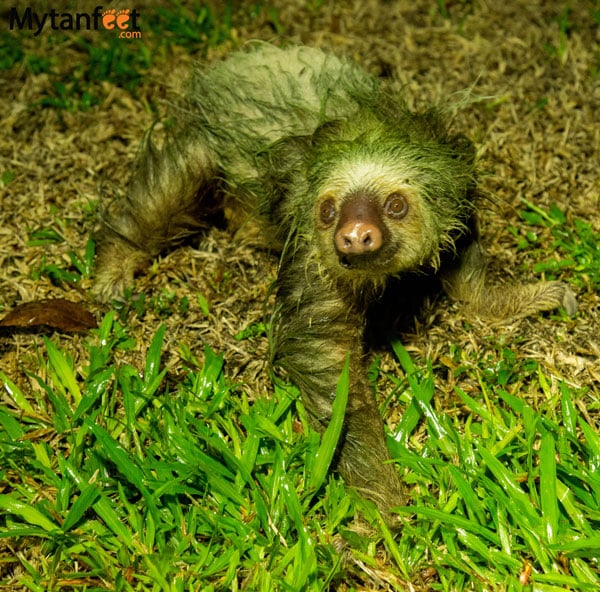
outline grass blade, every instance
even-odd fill
[[[440,521],[446,527],[450,526],[457,529],[461,529],[471,532],[484,538],[494,545],[499,547],[500,543],[499,538],[494,532],[483,526],[475,522],[457,514],[448,513],[438,509],[424,506],[410,506],[406,507],[400,507],[395,510],[405,514],[416,514],[430,519]]]
[[[63,354],[52,341],[45,337],[44,340],[49,359],[58,379],[61,384],[71,395],[75,403],[79,404],[82,396],[73,371],[70,365]]]
[[[343,427],[350,385],[349,362],[349,356],[347,356],[344,366],[337,385],[335,398],[332,405],[332,415],[329,423],[323,434],[320,445],[315,455],[314,461],[312,464],[308,486],[315,491],[319,489],[323,484],[325,480],[332,460],[336,450],[338,441]]]
[[[116,535],[120,542],[124,543],[129,549],[133,549],[134,545],[134,541],[132,533],[130,529],[126,528],[113,508],[113,502],[107,497],[102,492],[98,485],[81,475],[69,461],[58,455],[59,468],[72,479],[81,491],[85,491],[88,487],[95,488],[98,493],[99,498],[93,505],[94,510],[111,532]],[[91,495],[91,492],[86,495]]]
[[[82,518],[87,511],[91,508],[98,499],[100,494],[98,487],[94,484],[88,484],[82,491],[71,507],[62,526],[63,531],[67,532],[73,528]]]
[[[577,438],[577,420],[578,414],[571,395],[566,384],[562,381],[560,385],[561,397],[561,405],[563,418],[563,422],[570,436]]]
[[[423,379],[419,379],[417,372],[408,352],[398,340],[392,342],[392,347],[406,375],[409,384],[413,393],[413,398],[410,404],[404,413],[393,437],[393,441],[398,444],[404,446],[407,442],[410,435],[414,430],[422,418],[422,405],[428,404],[432,399],[434,392],[434,385],[431,377],[431,373]]]
[[[162,324],[157,331],[147,352],[144,376],[144,396],[149,397],[154,395],[166,373],[166,369],[160,372],[161,352],[166,326],[165,324]]]
[[[547,431],[543,431],[541,439],[541,445],[539,454],[540,462],[540,482],[539,487],[542,513],[547,541],[551,544],[555,542],[557,538],[559,513],[557,494],[556,459],[555,443],[553,435]]]
[[[584,512],[575,501],[575,497],[570,489],[559,480],[557,480],[556,483],[557,496],[563,507],[571,520],[581,532],[585,533],[590,538],[594,533],[594,529],[589,523]]]
[[[483,447],[480,447],[479,452],[488,467],[504,491],[509,497],[512,503],[512,507],[516,514],[521,520],[526,519],[528,525],[531,529],[535,529],[539,524],[539,517],[531,505],[531,501],[515,481],[513,476],[496,457]]]
[[[145,476],[133,457],[120,445],[100,426],[92,422],[87,422],[88,429],[92,432],[97,439],[100,445],[99,447],[106,456],[117,468],[122,475],[144,495],[148,495],[147,489],[144,484]]]
[[[86,414],[91,408],[101,395],[105,393],[113,375],[113,371],[112,368],[108,368],[97,373],[94,377],[93,381],[87,385],[85,392],[73,415],[73,420],[74,422]]]
[[[4,387],[8,394],[14,401],[18,407],[18,408],[27,413],[34,414],[34,410],[21,391],[4,373],[0,372],[0,379],[4,383]]]
[[[449,464],[448,469],[453,479],[457,489],[464,503],[464,505],[471,519],[476,518],[480,524],[486,524],[486,509],[469,483],[455,466]]]
[[[24,520],[29,524],[39,526],[48,532],[51,532],[60,530],[58,525],[33,506],[18,500],[9,495],[0,494],[0,510],[18,516]]]
[[[13,442],[23,437],[24,433],[25,433],[20,424],[11,414],[2,407],[0,407],[0,425],[3,429],[9,440]],[[4,437],[0,436],[0,442],[4,440]]]

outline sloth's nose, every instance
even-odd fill
[[[336,248],[340,254],[349,255],[359,255],[374,252],[380,249],[382,245],[382,234],[380,229],[374,224],[367,222],[363,222],[354,220],[347,223],[337,230],[334,241]]]

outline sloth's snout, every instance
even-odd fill
[[[337,230],[334,240],[336,249],[340,255],[360,255],[377,251],[380,249],[383,243],[383,238],[381,230],[373,223],[353,220],[347,223]]]

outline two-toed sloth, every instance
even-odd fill
[[[333,462],[348,484],[376,502],[385,515],[403,500],[401,483],[385,443],[384,427],[367,376],[364,337],[367,310],[386,288],[391,278],[418,272],[438,275],[447,294],[476,313],[497,319],[524,315],[564,305],[571,314],[577,307],[570,288],[558,282],[496,287],[486,284],[484,263],[474,224],[475,149],[463,136],[451,135],[437,111],[410,113],[404,101],[348,60],[308,47],[279,48],[261,44],[194,73],[184,98],[173,113],[176,123],[160,150],[147,138],[125,198],[106,205],[99,233],[95,293],[103,302],[119,296],[132,284],[134,272],[164,250],[208,226],[217,211],[224,212],[237,233],[252,232],[280,254],[276,302],[272,319],[272,359],[301,389],[303,401],[315,427],[321,432],[328,425],[337,383],[348,355],[350,362],[350,389],[343,430]]]

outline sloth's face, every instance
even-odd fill
[[[318,244],[323,262],[333,275],[355,281],[380,281],[391,275],[413,270],[437,258],[439,250],[439,240],[428,205],[407,175],[399,175],[397,170],[389,169],[376,162],[362,162],[349,171],[350,164],[329,178],[316,201],[314,212]]]

